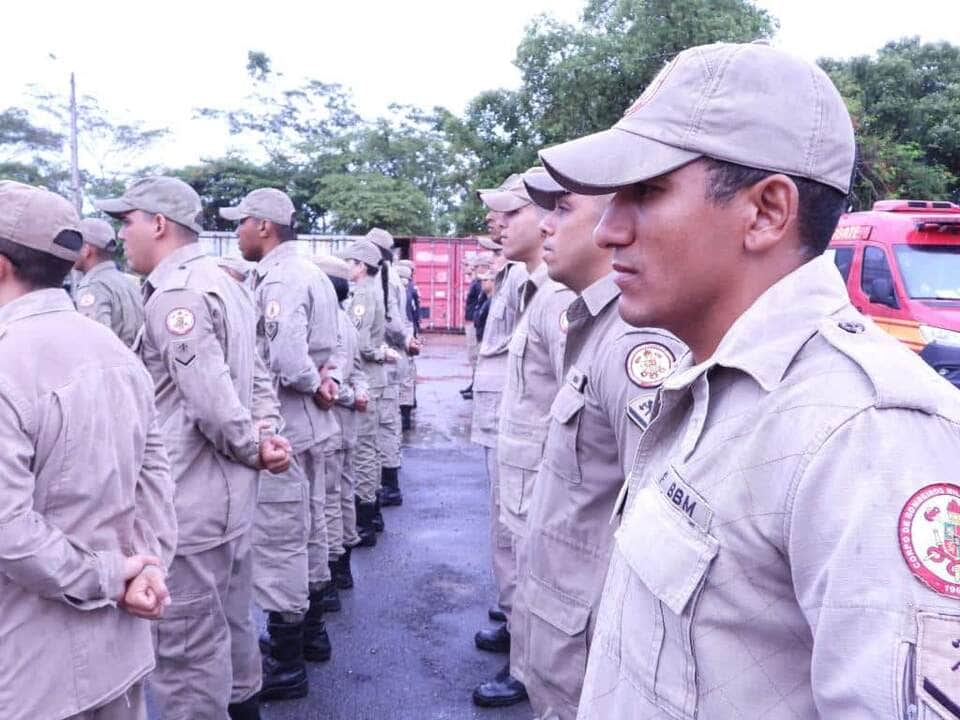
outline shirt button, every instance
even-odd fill
[[[858,334],[864,332],[865,327],[862,323],[856,322],[844,321],[839,323],[839,327],[846,332],[853,334]]]

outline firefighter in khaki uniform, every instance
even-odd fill
[[[277,388],[285,434],[294,455],[287,472],[280,476],[261,474],[252,542],[254,557],[254,594],[257,604],[268,613],[267,636],[260,644],[264,654],[262,699],[291,699],[307,695],[308,683],[304,660],[328,660],[332,651],[322,616],[326,598],[333,589],[327,564],[324,504],[326,487],[323,446],[340,433],[331,409],[336,396],[340,371],[324,369],[337,345],[336,320],[337,303],[331,284],[309,259],[297,253],[293,224],[294,206],[288,196],[279,190],[266,188],[250,192],[236,207],[220,208],[220,216],[237,222],[238,246],[245,260],[257,262],[253,282],[258,316],[257,329],[258,346]]]
[[[579,295],[560,319],[567,329],[563,365],[563,382],[550,409],[550,424],[539,473],[529,504],[526,535],[519,554],[523,559],[517,594],[524,626],[514,626],[511,653],[511,672],[525,684],[533,709],[540,720],[574,720],[586,665],[592,627],[613,540],[610,518],[624,478],[622,452],[631,429],[643,432],[660,385],[686,350],[675,338],[663,331],[630,327],[618,316],[617,301],[620,293],[610,269],[611,253],[593,243],[593,230],[609,202],[609,195],[595,197],[570,194],[545,173],[525,176],[528,193],[536,203],[550,212],[539,225],[544,235],[544,261],[551,279],[565,285]]]
[[[520,290],[521,316],[509,345],[505,386],[499,410],[498,441],[498,468],[500,487],[500,518],[513,538],[515,567],[519,577],[523,564],[520,542],[526,535],[526,514],[543,454],[550,408],[559,387],[565,339],[564,312],[574,298],[574,294],[562,285],[549,279],[543,260],[543,238],[539,225],[545,213],[543,209],[533,204],[528,204],[516,210],[505,212],[501,238],[507,260],[525,263],[528,278]],[[510,705],[527,696],[523,684],[512,675],[509,662],[494,679],[480,684],[474,691],[474,702],[484,706]],[[527,608],[515,600],[509,620],[511,655],[523,656],[523,648],[516,646],[523,636],[514,636],[511,629],[524,627]],[[532,168],[527,174],[543,173],[542,168]],[[495,200],[487,199],[488,203],[496,207]]]
[[[170,601],[163,578],[176,544],[173,486],[159,428],[152,381],[137,358],[108,330],[78,315],[61,286],[81,248],[80,221],[70,203],[48,191],[13,182],[0,182],[0,441],[0,648],[0,716],[9,720],[45,718],[146,720],[143,680],[155,663],[149,618],[158,618]]]
[[[340,428],[340,442],[328,466],[328,493],[326,505],[330,571],[335,585],[339,589],[349,589],[353,587],[351,564],[352,549],[360,542],[356,525],[356,478],[353,467],[353,455],[357,437],[357,414],[365,412],[369,398],[366,375],[363,369],[363,360],[359,352],[359,336],[356,328],[345,311],[338,308],[337,325],[340,340],[334,361],[342,370],[342,382],[334,411]],[[349,294],[350,264],[335,256],[321,256],[314,261],[330,278],[340,302],[346,301]]]
[[[85,241],[73,269],[83,273],[76,290],[76,306],[80,313],[110,328],[128,347],[132,346],[138,332],[143,324],[143,304],[139,289],[133,281],[118,270],[112,258],[117,248],[114,228],[107,222],[99,219],[88,218],[81,221],[80,230]]]
[[[475,636],[475,646],[488,651],[505,653],[509,651],[509,634],[506,624],[513,602],[516,585],[516,576],[511,534],[500,520],[499,477],[497,461],[497,418],[506,370],[507,349],[519,315],[520,288],[527,277],[526,268],[522,263],[505,263],[497,271],[484,334],[479,350],[472,386],[473,409],[470,441],[484,447],[485,464],[491,489],[490,506],[492,568],[497,589],[497,605],[488,611],[489,618],[499,623],[493,630],[479,630]],[[518,175],[511,175],[497,189],[477,190],[478,197],[490,209],[485,218],[492,241],[499,242],[503,226],[503,213],[490,208],[489,199],[501,208],[518,209],[530,204]]]
[[[157,629],[157,668],[149,682],[161,718],[213,719],[258,717],[256,696],[261,684],[260,659],[251,615],[252,561],[248,537],[254,515],[258,468],[282,473],[289,465],[289,444],[281,436],[267,432],[258,441],[258,428],[279,427],[280,420],[271,385],[255,345],[255,314],[248,295],[198,244],[200,200],[192,188],[174,177],[151,177],[134,182],[120,198],[96,202],[99,209],[122,220],[121,236],[132,270],[145,274],[145,323],[138,352],[155,382],[156,401],[174,481],[179,540],[168,578],[172,601]]]
[[[691,348],[662,387],[633,453],[628,441],[628,475],[579,707],[579,719],[694,718],[951,718],[960,706],[960,580],[946,534],[957,527],[960,397],[914,354],[855,311],[831,259],[822,256],[846,203],[855,157],[854,131],[842,97],[818,66],[762,44],[715,44],[685,50],[660,74],[615,128],[540,153],[555,179],[574,192],[616,193],[595,234],[596,242],[613,250],[621,315],[633,325],[666,327]]]
[[[359,352],[363,360],[363,369],[368,381],[368,403],[365,411],[358,416],[357,442],[354,458],[356,484],[357,528],[361,547],[376,546],[376,528],[377,500],[376,493],[381,477],[381,457],[378,443],[380,434],[380,406],[384,389],[387,383],[385,364],[396,364],[400,354],[385,344],[384,329],[385,305],[379,274],[381,255],[378,247],[368,240],[360,240],[349,246],[343,256],[351,263],[352,293],[348,304],[347,313],[357,330]]]

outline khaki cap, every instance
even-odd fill
[[[604,194],[667,173],[703,156],[755,168],[807,178],[848,193],[854,164],[854,133],[847,108],[833,83],[816,65],[763,44],[729,44],[719,43],[686,49],[663,68],[614,128],[540,151],[540,158],[552,176],[570,191],[582,194]]]
[[[413,272],[411,268],[407,266],[399,265],[396,268],[396,272],[401,279],[408,280],[412,279]]]
[[[351,259],[360,262],[372,267],[379,267],[382,257],[378,247],[368,240],[363,239],[355,242],[349,246],[344,252],[344,258]]]
[[[412,260],[408,259],[402,259],[397,262],[397,266],[405,266],[411,268],[411,270],[415,269],[415,264]]]
[[[375,245],[384,249],[389,250],[394,247],[394,237],[388,232],[380,228],[373,228],[365,235],[365,239],[371,242]]]
[[[255,266],[255,263],[247,261],[240,257],[233,256],[225,257],[221,256],[216,258],[218,266],[229,269],[245,277],[246,277]]]
[[[526,191],[521,174],[513,174],[496,190],[481,190],[477,192],[482,203],[492,211],[505,213],[515,211],[528,205],[532,202]]]
[[[43,189],[12,181],[0,181],[0,238],[65,260],[74,261],[78,259],[83,240],[80,230],[80,220],[74,208],[65,198]]]
[[[523,181],[529,196],[536,205],[549,211],[554,210],[557,200],[570,192],[544,171],[538,172],[528,172],[523,175]]]
[[[241,221],[249,217],[270,221],[278,225],[292,227],[295,210],[294,206],[288,195],[281,191],[273,188],[264,188],[249,192],[237,206],[220,208],[218,212],[221,217],[233,221]]]
[[[176,178],[161,176],[155,176],[138,180],[130,186],[120,198],[107,199],[94,202],[95,207],[113,217],[120,217],[134,210],[161,215],[198,233],[203,231],[200,222],[202,208],[199,196],[188,184]]]
[[[333,255],[324,255],[314,257],[315,264],[324,272],[329,276],[349,280],[350,274],[350,267],[349,263],[342,259]]]
[[[484,271],[480,272],[476,275],[476,279],[483,281],[490,281],[495,279],[495,275],[493,271],[489,269]]]
[[[80,221],[80,231],[83,237],[83,241],[93,246],[103,250],[116,246],[116,233],[112,225],[108,222],[101,219],[93,218],[86,218]]]
[[[494,251],[498,251],[502,249],[501,245],[491,240],[489,236],[476,236],[477,242],[480,246],[488,250]]]

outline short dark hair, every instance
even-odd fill
[[[88,243],[90,245],[92,253],[97,260],[102,262],[115,259],[117,247],[116,242],[111,240],[105,249]]]
[[[366,270],[366,274],[371,277],[375,276],[379,270],[379,266],[375,267],[364,263]]]
[[[63,259],[55,256],[11,241],[0,237],[0,254],[6,257],[13,265],[15,276],[22,282],[34,290],[62,287],[64,281],[73,265],[73,261]]]
[[[393,262],[393,255],[392,250],[385,248],[381,246],[377,245],[381,255],[382,260],[388,262]]]
[[[797,187],[799,195],[798,222],[800,235],[808,256],[818,256],[825,251],[841,216],[847,207],[847,195],[834,188],[810,179],[788,175]],[[777,173],[706,157],[708,176],[707,199],[716,204],[723,205],[730,202],[737,193]]]
[[[298,239],[297,238],[297,234],[293,225],[282,225],[277,223],[273,223],[278,235],[280,242],[286,242]]]
[[[335,290],[338,301],[343,302],[349,295],[349,282],[344,278],[333,276],[328,276]]]

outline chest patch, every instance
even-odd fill
[[[668,348],[658,343],[649,342],[639,345],[632,349],[626,359],[626,371],[630,381],[643,388],[654,388],[659,386],[671,373],[676,359]]]
[[[188,333],[195,327],[196,319],[194,313],[190,310],[186,308],[175,308],[168,313],[165,322],[167,328],[169,332],[175,335],[184,335]]]
[[[569,327],[569,322],[568,311],[564,310],[560,315],[559,320],[559,326],[562,333],[567,334]]]
[[[91,307],[95,304],[96,300],[95,296],[90,292],[83,292],[79,297],[77,303],[78,307],[85,308]]]
[[[924,487],[913,495],[904,506],[899,519],[898,536],[901,552],[911,572],[925,585],[939,594],[960,600],[960,485],[939,483]]]
[[[272,320],[278,317],[281,312],[281,306],[278,300],[270,300],[266,305],[264,311],[264,315],[267,320]]]

